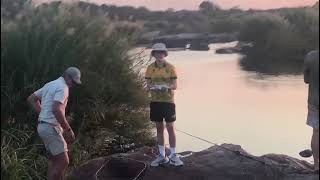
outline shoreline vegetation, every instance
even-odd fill
[[[47,166],[46,153],[44,147],[37,134],[37,117],[28,105],[26,100],[29,95],[46,83],[59,77],[66,67],[73,66],[79,67],[83,74],[83,86],[71,89],[67,111],[67,118],[73,128],[77,138],[75,143],[69,147],[70,161],[68,172],[88,160],[93,158],[115,153],[124,152],[149,144],[154,145],[154,137],[146,108],[148,101],[148,97],[144,85],[144,79],[132,69],[133,63],[140,60],[127,56],[127,52],[134,46],[135,37],[140,26],[126,22],[112,21],[103,14],[92,15],[80,9],[74,5],[48,6],[40,6],[36,8],[26,4],[14,18],[2,19],[1,30],[1,161],[1,178],[9,180],[22,179],[45,179]]]
[[[125,152],[144,146],[153,146],[155,142],[154,134],[152,130],[153,126],[150,122],[146,108],[148,104],[148,97],[144,80],[138,72],[144,63],[138,56],[128,56],[128,51],[144,42],[151,43],[155,42],[156,37],[186,33],[237,35],[230,39],[253,44],[251,48],[243,48],[242,52],[247,56],[239,62],[244,70],[260,72],[268,74],[298,74],[302,72],[303,57],[308,51],[319,48],[319,4],[309,7],[261,11],[251,10],[245,11],[235,8],[224,10],[215,5],[202,4],[198,11],[175,11],[171,9],[164,11],[150,11],[146,8],[121,7],[102,5],[100,6],[84,2],[69,4],[58,2],[43,4],[35,7],[26,0],[1,0],[1,140],[1,177],[8,180],[25,179],[45,179],[46,165],[46,154],[43,146],[36,133],[37,117],[31,110],[26,101],[27,97],[46,82],[53,80],[58,77],[65,68],[71,65],[79,67],[83,73],[84,86],[71,90],[71,95],[67,111],[68,119],[75,131],[77,138],[76,143],[70,147],[70,166],[68,173],[90,159],[121,152]],[[200,38],[193,41],[202,44],[211,43]]]

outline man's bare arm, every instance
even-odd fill
[[[145,80],[147,81],[147,87],[149,91],[153,86],[152,80],[150,79]]]
[[[39,98],[34,94],[30,95],[27,99],[27,100],[32,107],[36,112],[38,114],[40,114],[41,110],[40,98]]]
[[[172,90],[176,90],[177,88],[177,79],[173,79],[170,85],[170,89]]]
[[[52,111],[56,119],[60,124],[61,126],[64,130],[68,130],[72,128],[70,126],[66,119],[65,115],[64,111],[65,112],[63,104],[59,103],[61,102],[55,101],[54,102],[52,107]]]
[[[304,63],[304,82],[307,84],[309,84],[310,74],[310,70],[308,65],[308,61],[307,60],[309,59],[306,59]]]

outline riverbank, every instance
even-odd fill
[[[151,162],[156,156],[156,148],[145,147],[129,153],[119,154],[107,157],[103,157],[89,161],[78,168],[71,175],[70,179],[77,180],[89,180],[97,179],[104,180],[107,175],[113,174],[114,177],[125,179],[125,175],[129,175],[129,171],[140,166],[136,162],[136,166],[132,163],[123,170],[125,159],[137,160],[141,163],[145,163],[147,167],[141,176],[146,180],[156,180],[160,179],[173,180],[196,180],[209,180],[213,179],[224,180],[249,180],[253,179],[266,180],[318,180],[319,176],[313,173],[311,164],[305,161],[299,160],[286,155],[274,154],[269,154],[261,156],[255,156],[248,153],[238,145],[228,144],[223,144],[220,146],[214,146],[199,152],[189,152],[181,153],[182,155],[186,155],[186,157],[182,158],[185,163],[184,167],[173,167],[169,165],[163,165],[163,167],[154,168],[149,166]],[[117,159],[119,165],[113,162],[113,167],[102,166],[112,159],[113,160]],[[116,171],[121,171],[120,174]],[[121,158],[123,162],[121,164]]]

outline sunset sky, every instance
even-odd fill
[[[197,9],[199,4],[204,0],[146,0],[85,0],[88,2],[94,2],[100,4],[112,4],[121,6],[126,5],[137,6],[145,6],[153,10],[165,10],[169,8],[173,8],[177,10],[186,9]],[[229,8],[233,7],[238,6],[243,9],[247,9],[251,8],[256,9],[269,9],[283,7],[292,7],[312,5],[316,3],[319,0],[214,0],[214,2],[219,5],[223,8]],[[51,1],[53,0],[33,0],[38,3],[41,2]],[[76,0],[62,0],[65,1],[78,1]]]

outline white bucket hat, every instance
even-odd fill
[[[168,51],[165,44],[163,43],[157,43],[153,45],[152,48],[151,54],[153,54],[154,51],[162,51],[166,53],[166,56],[168,56]]]

